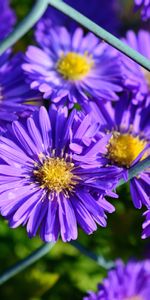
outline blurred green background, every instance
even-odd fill
[[[62,243],[60,240],[49,253],[33,265],[10,280],[1,287],[0,294],[0,299],[6,300],[11,298],[17,300],[58,300],[62,299],[71,300],[69,299],[77,300],[81,299],[85,295],[87,290],[96,290],[96,286],[102,279],[106,275],[106,271],[91,260],[80,253],[71,245]],[[109,199],[116,207],[116,213],[108,216],[108,227],[104,229],[99,227],[96,233],[90,236],[85,235],[83,232],[79,232],[79,237],[78,241],[91,251],[104,256],[108,260],[113,260],[119,257],[125,261],[132,257],[141,258],[150,256],[149,249],[149,241],[142,241],[140,237],[141,235],[141,226],[142,222],[141,211],[134,209],[130,198],[128,185],[125,185],[118,190],[120,196],[120,200]],[[1,273],[8,267],[29,255],[34,250],[43,244],[38,237],[31,240],[28,238],[24,228],[20,228],[13,230],[8,228],[6,220],[0,218],[0,271]],[[33,4],[33,0],[13,0],[12,5],[16,12],[19,20],[23,18],[28,12]],[[15,45],[15,50],[24,50],[26,46],[32,39],[32,30],[22,39]],[[128,10],[132,1],[124,1],[125,5],[124,13],[122,19],[128,28],[130,26]],[[131,19],[134,27],[137,23],[137,17]]]

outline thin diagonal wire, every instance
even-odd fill
[[[150,61],[112,35],[77,11],[59,0],[49,0],[49,3],[54,7],[63,12],[91,31],[111,45],[150,71]],[[36,4],[32,10],[29,14],[5,40],[1,43],[0,48],[0,54],[2,54],[6,49],[10,47],[31,28],[42,15],[45,11],[47,7],[48,0],[38,0]],[[40,258],[50,251],[54,244],[52,242],[41,247],[23,260],[19,262],[14,266],[5,271],[0,277],[0,284],[5,282],[12,277],[32,264]],[[102,256],[98,256],[90,252],[77,242],[75,241],[71,242],[71,244],[83,253],[98,263],[98,264],[107,269],[115,265],[111,262],[106,262]],[[129,171],[129,180],[136,176],[146,168],[150,167],[150,157],[138,163],[138,164]],[[121,180],[118,186],[119,186],[125,183],[125,181]]]
[[[31,11],[29,13],[17,26],[8,36],[5,40],[0,43],[0,55],[4,53],[6,50],[12,46],[23,36],[31,29],[44,13],[46,10],[48,6],[48,0],[37,0]]]
[[[145,57],[133,49],[117,38],[89,19],[67,4],[62,1],[60,2],[57,0],[48,0],[50,5],[54,7],[68,16],[79,23],[90,31],[92,32],[112,46],[126,55],[139,64],[145,68],[150,71],[150,60],[149,60]]]
[[[33,27],[33,26],[43,14],[45,11],[47,7],[48,3],[52,6],[59,10],[85,27],[112,46],[120,51],[133,60],[138,63],[146,69],[150,71],[150,61],[145,57],[136,51],[108,32],[96,24],[73,8],[62,1],[60,0],[38,0],[37,2],[29,14],[3,42],[1,42],[0,47],[0,55],[4,53],[8,48],[14,45],[16,41],[24,35],[27,31]]]
[[[102,255],[97,255],[94,253],[90,251],[82,245],[77,241],[72,241],[69,243],[73,246],[83,254],[85,255],[94,261],[101,267],[107,270],[109,270],[109,269],[114,267],[115,265],[116,264],[112,261],[106,261]]]
[[[46,244],[45,244],[24,259],[20,261],[16,264],[6,270],[0,277],[0,285],[1,285],[17,274],[25,269],[41,258],[45,255],[51,250],[55,243],[48,243]]]

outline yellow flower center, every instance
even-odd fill
[[[36,178],[36,179],[40,184],[42,188],[46,188],[50,191],[58,193],[63,192],[67,195],[68,192],[73,190],[74,186],[77,184],[77,180],[78,176],[75,175],[71,172],[74,168],[74,164],[70,162],[66,162],[64,158],[61,158],[57,157],[55,158],[49,158],[44,161],[43,165],[38,168],[37,170],[34,170],[34,174]]]
[[[68,52],[67,54],[62,56],[59,60],[57,64],[57,71],[67,80],[80,80],[86,76],[90,72],[92,65],[93,67],[93,62],[90,57],[86,53],[82,55],[79,54],[74,52]]]
[[[130,167],[131,164],[144,149],[146,145],[146,141],[142,140],[140,140],[138,136],[136,137],[132,136],[132,135],[127,133],[125,134],[121,134],[118,132],[114,132],[110,140],[108,147],[108,157],[113,163],[117,163],[120,166]],[[145,158],[145,154],[142,158],[143,159]]]

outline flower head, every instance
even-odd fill
[[[149,300],[150,290],[150,261],[148,260],[143,261],[139,262],[133,261],[129,261],[126,265],[119,259],[116,263],[116,268],[108,272],[108,277],[103,280],[102,284],[99,284],[97,293],[89,292],[88,296],[83,298],[85,300]]]
[[[21,122],[15,121],[6,133],[6,134],[0,137],[0,156],[4,163],[0,165],[0,180],[1,184],[0,197],[0,211],[2,216],[6,217],[9,221],[9,225],[14,228],[21,224],[27,226],[27,231],[30,237],[34,237],[39,229],[42,240],[47,242],[56,241],[60,232],[63,241],[69,241],[77,238],[77,223],[88,235],[97,229],[96,223],[106,227],[106,217],[105,210],[110,213],[114,210],[113,206],[106,201],[104,197],[106,195],[116,196],[112,191],[116,183],[113,175],[114,169],[112,166],[103,168],[102,160],[97,153],[99,147],[105,148],[105,142],[101,137],[99,140],[95,139],[99,127],[99,123],[92,123],[89,115],[85,116],[74,111],[68,116],[67,108],[61,108],[58,110],[54,107],[50,109],[49,115],[43,106],[33,116],[27,119],[27,123],[23,126]]]
[[[116,165],[118,173],[118,166],[122,171],[122,175],[126,181],[128,178],[128,171],[140,161],[144,159],[149,156],[150,152],[150,134],[149,117],[150,107],[138,107],[132,104],[132,99],[125,94],[119,101],[115,103],[115,106],[112,106],[110,102],[105,105],[97,106],[94,102],[90,104],[91,109],[85,107],[86,111],[91,110],[91,114],[95,120],[97,120],[101,125],[100,131],[100,135],[104,134],[106,135],[111,134],[107,144],[106,149],[105,155],[106,163],[115,167]],[[134,206],[140,209],[144,204],[147,208],[150,206],[149,191],[150,177],[150,173],[148,169],[139,174],[139,175],[130,180],[130,189],[133,202]],[[118,182],[120,179],[118,177]]]
[[[21,67],[22,58],[22,54],[18,54],[11,58],[11,50],[7,50],[4,54],[0,56],[0,130],[5,130],[7,123],[17,119],[19,116],[26,117],[32,112],[34,111],[36,107],[30,104],[34,101],[37,105],[40,100],[41,103],[41,98],[40,94],[30,89],[29,85],[25,81],[25,77]]]
[[[0,1],[0,6],[1,18],[0,22],[1,20],[0,31],[0,40],[4,39],[11,31],[14,24],[16,20],[15,14],[14,13],[10,7],[9,6],[9,0],[2,0],[4,1]]]
[[[149,71],[148,71],[132,60],[123,55],[122,58],[122,65],[124,77],[125,86],[131,91],[133,95],[132,100],[134,104],[141,104],[141,103],[145,98],[146,96],[148,103],[150,99],[150,75]],[[128,31],[126,37],[125,41],[128,45],[136,50],[149,59],[150,59],[150,34],[149,32],[144,30],[140,30],[137,35],[132,31]],[[144,43],[144,48],[143,46]]]
[[[26,62],[23,67],[27,74],[32,88],[37,89],[44,93],[44,97],[46,98],[50,97],[51,100],[56,103],[63,104],[67,103],[70,107],[77,102],[82,106],[83,102],[94,96],[99,99],[117,100],[119,99],[117,93],[122,90],[122,77],[120,67],[119,59],[116,55],[111,47],[106,45],[99,41],[100,40],[90,33],[83,37],[83,31],[78,27],[73,34],[69,33],[65,27],[57,27],[55,28],[50,28],[48,33],[41,43],[42,49],[34,46],[29,47],[26,53]]]
[[[135,10],[141,9],[141,15],[143,20],[146,21],[150,18],[150,0],[134,0],[135,4]]]

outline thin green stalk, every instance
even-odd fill
[[[128,181],[135,177],[136,176],[140,175],[138,174],[145,170],[149,168],[150,168],[150,156],[145,159],[141,161],[129,170],[129,172]],[[122,179],[123,180],[120,180],[117,186],[118,187],[126,183],[126,181]]]
[[[107,270],[113,267],[114,267],[115,263],[112,261],[106,261],[102,255],[99,255],[101,256],[94,254],[96,253],[91,252],[83,246],[77,241],[72,241],[69,243],[73,246],[83,254],[85,255],[97,263],[98,265]]]
[[[48,4],[48,0],[37,0],[36,4],[34,6],[27,16],[25,17],[23,21],[18,24],[17,26],[12,32],[4,41],[0,43],[0,55],[4,53],[8,48],[12,46],[23,36],[29,31],[40,18],[43,15],[47,8]]]
[[[31,265],[45,255],[51,250],[54,245],[54,243],[49,243],[45,244],[24,259],[20,261],[19,262],[8,269],[0,276],[0,285],[1,285],[17,274],[25,269]]]
[[[80,13],[67,4],[62,1],[60,2],[57,0],[48,0],[50,5],[54,7],[68,16],[79,23],[90,31],[92,32],[112,46],[120,51],[142,66],[146,69],[150,71],[150,60],[149,60],[145,57],[136,51],[134,50],[123,42],[108,32]]]

